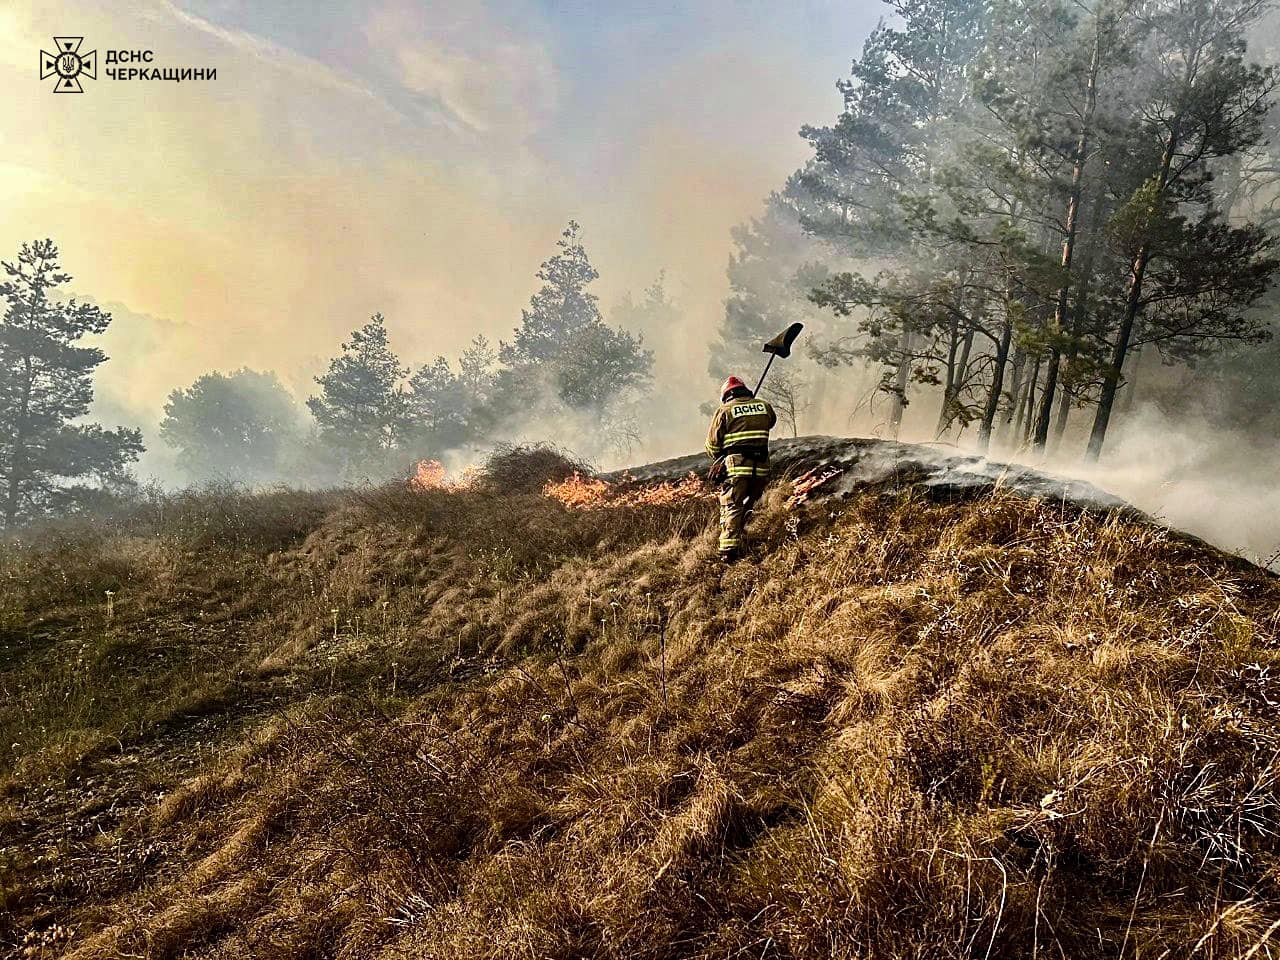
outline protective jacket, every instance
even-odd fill
[[[724,457],[725,480],[720,493],[720,529],[719,548],[722,555],[734,556],[743,548],[746,517],[763,493],[769,476],[769,432],[776,423],[776,414],[768,402],[748,397],[732,398],[721,404],[711,421],[706,442],[706,451],[713,460]]]
[[[706,451],[713,460],[721,457],[749,459],[767,464],[769,431],[776,425],[776,415],[769,402],[756,398],[745,397],[730,399],[719,406],[711,421],[706,441]]]

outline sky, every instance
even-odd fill
[[[798,127],[832,120],[841,105],[835,86],[884,9],[874,0],[647,2],[404,0],[251,3],[240,0],[5,0],[0,5],[0,191],[0,256],[10,259],[22,241],[49,236],[60,245],[72,292],[110,308],[116,320],[103,342],[111,358],[100,370],[98,414],[107,421],[153,425],[169,392],[211,369],[271,368],[302,398],[348,332],[381,310],[402,358],[414,364],[457,352],[477,333],[508,338],[566,221],[577,218],[600,279],[595,288],[606,311],[628,290],[638,295],[663,270],[684,319],[655,342],[661,368],[689,383],[704,381],[709,334],[723,311],[731,227],[751,216],[807,154]],[[38,55],[57,35],[85,36],[82,52],[99,50],[98,76],[81,95],[56,95],[38,76]],[[120,81],[106,78],[105,50],[152,50],[156,67],[215,67],[213,82]]]

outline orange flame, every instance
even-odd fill
[[[441,488],[445,485],[446,469],[440,461],[432,459],[419,461],[416,465],[414,474],[409,481],[410,487],[419,492]]]
[[[411,489],[417,492],[442,489],[449,490],[465,489],[471,487],[479,474],[478,468],[473,465],[466,466],[456,478],[449,478],[445,467],[439,460],[428,459],[417,462],[413,476],[408,481]]]
[[[575,471],[572,476],[561,481],[548,481],[543,488],[544,495],[558,500],[567,506],[583,508],[604,505],[608,499],[611,485],[602,479],[582,476],[579,472]]]
[[[712,493],[697,474],[691,472],[680,480],[640,485],[626,475],[618,482],[612,483],[597,477],[584,476],[576,471],[572,476],[562,481],[548,482],[543,489],[544,495],[556,499],[571,508],[586,509],[623,506],[668,505],[713,497]]]
[[[797,477],[793,482],[793,491],[787,502],[788,507],[794,507],[806,502],[811,492],[842,473],[842,469],[830,466],[823,468],[814,468]]]

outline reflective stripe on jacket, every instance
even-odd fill
[[[770,472],[770,467],[767,454],[737,454],[731,453],[725,456],[725,472],[728,477],[767,477]]]
[[[767,401],[748,397],[729,400],[719,406],[711,421],[706,442],[706,451],[712,459],[728,454],[739,453],[751,455],[767,463],[769,431],[776,425],[776,413]]]

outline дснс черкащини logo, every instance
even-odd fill
[[[96,50],[83,54],[78,53],[84,37],[53,37],[58,52],[52,54],[41,49],[40,58],[40,78],[43,80],[51,76],[56,76],[54,92],[63,93],[83,93],[79,78],[83,75],[96,80]]]

